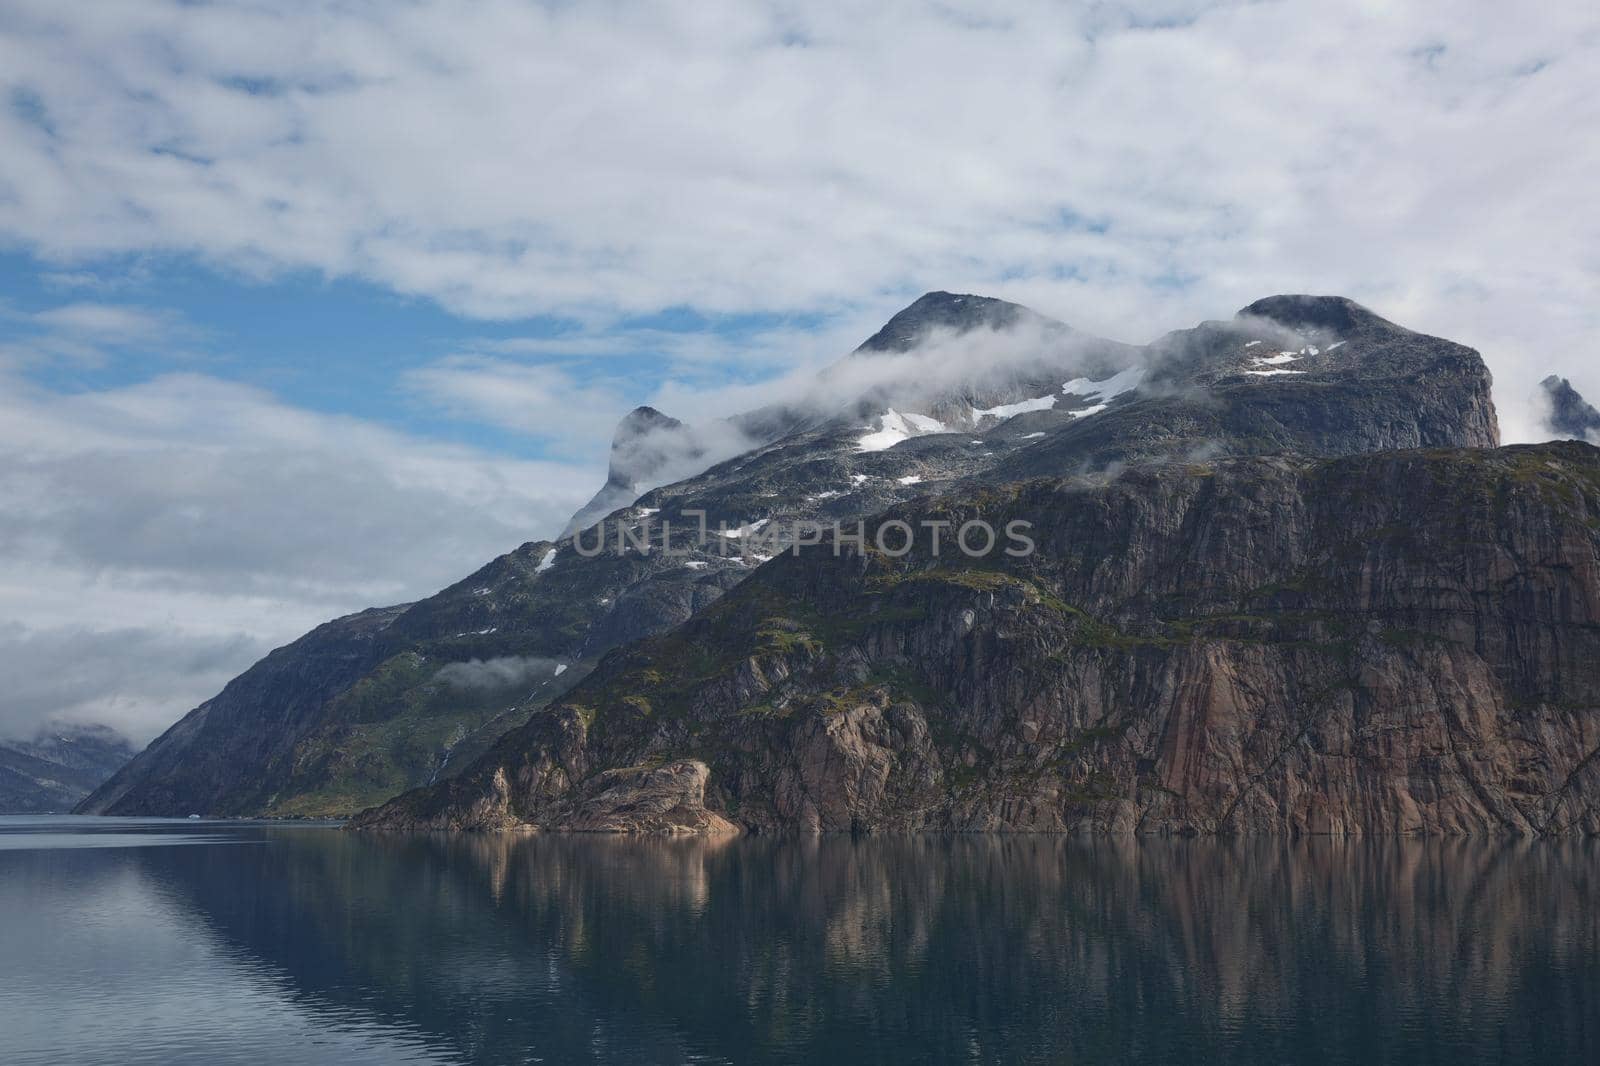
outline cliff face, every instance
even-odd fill
[[[821,377],[806,404],[737,416],[719,427],[685,427],[651,409],[637,410],[619,426],[606,487],[575,524],[605,517],[603,547],[593,528],[516,548],[451,588],[412,605],[370,611],[328,624],[260,662],[178,723],[81,806],[84,812],[126,814],[345,815],[464,771],[504,733],[551,704],[614,649],[684,624],[785,549],[797,523],[852,524],[928,494],[959,500],[997,484],[1131,466],[1256,455],[1339,456],[1385,448],[1490,446],[1498,442],[1488,374],[1476,351],[1412,332],[1335,297],[1276,297],[1140,348],[1098,340],[1011,304],[973,296],[930,293]],[[746,444],[743,453],[632,499],[639,488]],[[702,777],[690,768],[656,782],[681,791]],[[657,547],[649,555],[616,539],[622,526]],[[659,551],[669,522],[677,555]],[[691,538],[701,512],[712,534]]]
[[[1260,459],[1137,468],[1104,482],[1048,481],[944,497],[890,513],[908,521],[1031,520],[1038,550],[1025,558],[934,557],[925,541],[903,559],[822,546],[776,560],[685,627],[607,657],[586,682],[512,733],[454,782],[408,794],[356,820],[374,828],[661,828],[661,774],[677,782],[669,820],[677,827],[720,819],[753,830],[1082,830],[1112,832],[1596,833],[1600,822],[1600,450],[1576,443],[1483,450],[1418,451],[1330,460]],[[629,821],[631,778],[652,798],[650,820]]]

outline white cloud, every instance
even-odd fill
[[[187,707],[216,692],[245,665],[264,654],[272,645],[247,632],[195,633],[161,625],[115,628],[77,626],[45,628],[11,623],[0,624],[0,675],[6,686],[6,699],[0,706],[0,739],[27,739],[46,723],[111,724],[142,742],[185,710],[173,702],[187,700]]]
[[[92,302],[74,302],[35,312],[20,311],[0,304],[0,370],[63,360],[86,365],[101,365],[116,351],[147,350],[160,345],[168,357],[182,356],[185,347],[199,336],[199,331],[178,316],[162,309]]]
[[[554,676],[560,664],[554,660],[536,657],[507,656],[484,660],[474,659],[464,662],[448,663],[435,674],[435,678],[454,688],[470,690],[490,690],[525,684],[538,680],[548,680]]]
[[[72,303],[58,306],[35,314],[33,320],[44,328],[119,341],[147,341],[165,336],[171,328],[167,316],[141,308],[91,303]]]
[[[601,479],[598,456],[586,466],[515,460],[414,438],[363,421],[299,410],[255,389],[196,375],[169,375],[138,385],[63,396],[0,377],[0,597],[9,626],[0,631],[0,690],[11,695],[0,726],[24,726],[44,715],[54,692],[57,713],[83,721],[98,716],[144,739],[217,689],[266,650],[337,614],[428,595],[499,552],[555,532]]]
[[[603,455],[620,416],[642,401],[685,421],[703,423],[779,401],[797,401],[816,388],[815,376],[883,324],[861,314],[844,314],[822,325],[779,321],[767,327],[741,329],[736,334],[595,324],[559,337],[482,338],[468,342],[460,352],[402,374],[401,388],[415,401],[464,420],[486,423],[538,440],[555,453],[588,459]],[[642,388],[630,369],[647,360],[659,382]]]
[[[602,450],[627,404],[621,389],[613,382],[592,380],[581,383],[558,364],[529,364],[480,355],[457,355],[406,373],[402,381],[409,392],[426,402],[460,417],[496,425],[592,458],[598,445]]]
[[[708,311],[868,309],[879,318],[911,291],[934,287],[990,290],[1107,334],[1136,341],[1276,291],[1346,292],[1408,322],[1482,344],[1502,377],[1576,371],[1595,328],[1596,222],[1590,191],[1600,164],[1600,17],[1590,4],[1179,4],[787,4],[549,5],[520,3],[272,6],[249,3],[93,5],[14,0],[0,24],[0,69],[9,103],[0,119],[0,232],[63,263],[107,253],[176,249],[244,273],[304,268],[365,278],[481,316],[557,311],[600,316],[687,304]]]

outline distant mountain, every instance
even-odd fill
[[[115,731],[102,727],[76,727],[47,730],[30,742],[0,741],[0,814],[68,812],[137,753],[130,743]]]
[[[1540,382],[1549,403],[1549,409],[1546,415],[1546,428],[1566,439],[1586,440],[1592,443],[1600,442],[1600,411],[1588,403],[1567,379],[1552,375]]]
[[[1488,372],[1472,349],[1406,330],[1349,301],[1331,297],[1275,297],[1140,348],[1088,336],[1019,306],[976,296],[931,292],[908,307],[863,345],[819,376],[812,391],[788,404],[689,428],[650,408],[634,412],[619,428],[608,485],[560,540],[527,543],[434,597],[333,621],[264,659],[184,718],[83,803],[86,813],[349,814],[419,785],[444,783],[473,768],[508,730],[570,711],[568,693],[613,652],[709,615],[721,598],[789,546],[797,523],[852,525],[925,496],[965,502],[1021,482],[1270,456],[1300,463],[1394,449],[1489,448],[1499,443]],[[657,546],[647,554],[617,535],[618,529]],[[667,522],[678,555],[659,551]],[[754,634],[763,620],[750,615],[738,623]]]

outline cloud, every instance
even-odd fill
[[[80,365],[102,365],[118,352],[160,349],[170,358],[199,337],[201,333],[177,315],[163,309],[92,302],[74,302],[31,313],[0,305],[0,326],[6,334],[0,341],[0,369],[30,367],[62,361]]]
[[[627,404],[623,391],[613,382],[592,379],[583,383],[557,363],[528,364],[486,356],[462,354],[407,372],[402,379],[404,388],[415,397],[450,414],[511,430],[559,448],[593,456],[596,443],[607,439]]]
[[[143,740],[181,713],[170,701],[182,692],[214,694],[244,665],[266,653],[270,646],[247,633],[195,634],[162,626],[97,630],[78,626],[33,629],[18,623],[0,624],[0,678],[4,679],[6,698],[0,705],[0,739],[29,739],[46,723],[89,725],[111,723]]]
[[[163,315],[142,309],[90,303],[76,303],[58,306],[35,314],[32,319],[43,327],[64,332],[125,342],[130,340],[145,341],[162,337],[169,332],[169,325]]]
[[[483,660],[477,659],[446,664],[435,675],[435,679],[457,689],[475,691],[505,689],[535,681],[549,680],[561,664],[553,660],[536,657],[507,656]]]
[[[267,648],[286,642],[330,617],[377,604],[409,601],[432,593],[480,562],[530,539],[552,535],[601,480],[599,457],[585,465],[512,459],[408,436],[363,421],[296,409],[259,390],[195,374],[172,374],[131,386],[61,395],[0,376],[0,595],[10,627],[0,638],[0,691],[11,694],[5,715],[15,726],[55,710],[85,720],[93,711],[143,740],[213,692]]]
[[[816,386],[816,375],[883,323],[858,315],[841,315],[825,323],[777,321],[728,333],[623,326],[615,323],[589,324],[560,336],[477,338],[464,342],[459,352],[401,374],[400,389],[414,402],[466,422],[494,425],[537,442],[549,452],[579,460],[605,455],[621,416],[642,402],[695,425],[697,439],[668,447],[707,458],[666,465],[673,473],[688,473],[741,451],[754,443],[718,421],[768,404],[795,401]],[[640,389],[641,365],[658,384]]]
[[[71,4],[15,0],[1,23],[0,233],[64,267],[112,254],[179,251],[248,277],[298,270],[365,279],[478,316],[568,313],[590,320],[688,305],[704,313],[849,311],[881,318],[908,294],[934,287],[994,292],[1104,334],[1138,342],[1281,290],[1348,293],[1400,321],[1481,345],[1503,380],[1577,371],[1596,328],[1597,219],[1589,204],[1600,142],[1576,134],[1600,120],[1600,18],[1591,5],[1461,2],[1427,6],[1221,3],[788,5],[723,2],[658,6],[416,2],[403,5]],[[1517,396],[1507,416],[1512,432],[1536,432],[1536,411]]]

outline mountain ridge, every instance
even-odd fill
[[[641,832],[998,830],[1193,833],[1597,833],[1600,818],[1600,450],[1581,444],[1380,453],[1320,460],[1257,458],[1131,469],[1106,482],[1042,479],[991,492],[923,499],[889,512],[902,520],[1037,517],[1038,554],[948,563],[921,546],[908,557],[815,545],[775,561],[685,627],[613,653],[563,700],[505,737],[475,766],[447,784],[406,794],[352,822],[366,829],[569,829]]]
[[[784,532],[797,524],[861,521],[914,498],[1036,478],[1227,455],[1336,455],[1404,447],[1489,447],[1499,442],[1487,370],[1473,350],[1404,330],[1348,301],[1292,296],[1259,301],[1234,319],[1175,332],[1141,348],[1087,337],[1015,305],[978,304],[972,312],[958,294],[932,294],[856,369],[846,356],[809,406],[733,417],[728,423],[756,427],[746,449],[616,507],[604,520],[554,541],[531,541],[432,598],[336,621],[270,656],[173,727],[79,808],[94,813],[348,814],[430,781],[447,780],[473,763],[504,733],[560,698],[612,650],[688,622],[788,545]],[[598,555],[580,553],[599,529],[661,532],[668,521],[682,555],[644,554],[608,537]],[[711,533],[700,542],[688,537],[700,512]],[[896,350],[913,325],[923,346]],[[462,676],[482,677],[484,685],[461,688]]]
[[[0,813],[61,813],[72,809],[137,754],[131,744],[117,732],[104,726],[59,726],[42,731],[30,741],[0,741]]]

